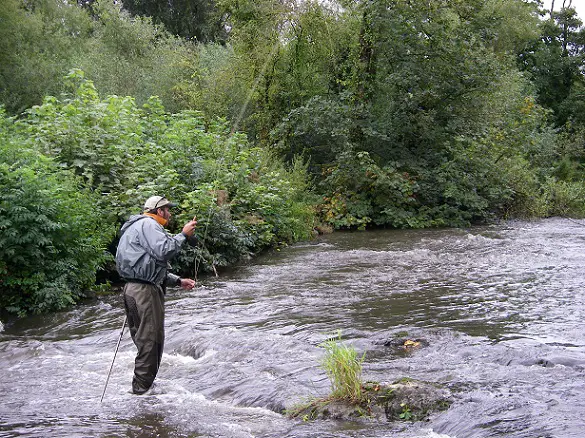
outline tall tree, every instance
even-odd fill
[[[571,119],[578,119],[585,123],[584,107],[578,103],[583,99],[583,89],[585,85],[585,78],[583,74],[585,47],[585,31],[582,27],[582,22],[578,17],[574,8],[563,8],[559,11],[553,11],[550,18],[541,24],[541,37],[520,55],[521,68],[530,74],[538,92],[538,102],[544,106],[553,110],[557,126],[561,126]]]
[[[82,68],[104,94],[132,95],[140,102],[144,102],[152,95],[159,95],[169,110],[178,109],[173,88],[190,73],[185,68],[185,60],[192,57],[190,50],[192,44],[165,31],[162,26],[154,26],[150,18],[133,18],[118,5],[108,1],[94,2],[85,4],[90,13],[74,0],[4,0],[0,9],[0,104],[4,105],[9,113],[15,114],[41,102],[45,94],[59,95],[64,89],[62,78],[73,68]]]
[[[530,143],[541,145],[537,130],[541,128],[542,114],[530,98],[526,82],[517,72],[512,56],[532,38],[539,19],[535,7],[520,0],[504,2],[500,0],[365,0],[343,2],[343,21],[352,32],[353,41],[344,64],[347,68],[338,78],[343,86],[334,93],[317,97],[290,112],[274,133],[279,150],[290,155],[309,152],[313,168],[324,180],[323,190],[327,193],[326,210],[336,224],[350,225],[369,223],[418,226],[431,223],[454,224],[485,217],[511,196],[506,166],[520,165]],[[514,136],[508,135],[521,125]]]
[[[24,3],[20,0],[4,0],[0,9],[0,103],[4,105],[10,113],[18,113],[31,106],[40,103],[45,93],[58,94],[62,89],[59,81],[70,68],[70,61],[73,56],[83,50],[85,38],[88,34],[91,23],[83,12],[67,3],[47,0],[37,0]]]
[[[225,43],[227,36],[227,30],[224,25],[223,20],[214,0],[122,0],[124,6],[131,14],[152,17],[155,23],[164,24],[167,30],[173,34],[200,42],[218,42]]]

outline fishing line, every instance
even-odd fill
[[[237,117],[232,125],[229,138],[235,134],[242,119],[243,119],[253,95],[265,74],[268,67],[279,47],[279,40],[277,39],[273,45],[270,52],[265,61],[262,67],[258,73],[244,103],[241,108]],[[212,206],[212,202],[217,202],[217,198],[213,197],[209,205],[209,212],[203,235],[201,242],[203,246],[207,236],[207,233],[213,211]],[[194,263],[194,277],[197,282],[197,274],[202,256],[201,250],[195,258]],[[211,264],[216,276],[218,276],[215,266],[212,261]],[[217,192],[217,188],[215,188],[213,192]]]
[[[233,124],[228,138],[233,136],[237,130],[239,124],[243,118],[249,104],[255,91],[264,75],[273,56],[278,48],[278,40],[273,46],[271,51],[255,79],[254,83],[236,119]],[[201,242],[203,246],[207,236],[207,232],[211,219],[212,211],[213,213],[212,203],[218,201],[213,196],[208,208],[209,212],[204,231],[204,234]],[[201,250],[194,260],[194,277],[197,282],[197,274],[199,266],[199,261],[203,258]],[[217,278],[218,274],[212,261],[212,267]],[[213,190],[216,192],[217,188]]]
[[[269,64],[277,51],[280,43],[277,39],[265,61],[262,67],[258,73],[256,77],[252,87],[232,127],[230,134],[233,135],[236,131],[240,123],[243,118],[249,104],[255,91],[265,74]]]
[[[208,209],[208,217],[205,226],[203,236],[201,240],[201,244],[205,249],[205,242],[207,235],[208,228],[211,221],[212,207],[212,203],[214,202],[215,198],[212,196]],[[197,283],[197,274],[199,266],[199,258],[203,259],[202,252],[203,251],[199,251],[195,258],[194,263],[194,278]],[[217,271],[216,274],[217,277]]]
[[[574,223],[580,226],[585,227],[585,224],[579,222],[570,218],[565,218],[565,219]]]

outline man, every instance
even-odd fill
[[[181,233],[174,236],[167,233],[164,228],[169,222],[171,215],[170,208],[176,206],[164,197],[152,196],[145,201],[143,214],[133,216],[121,227],[121,236],[116,255],[116,264],[119,274],[126,282],[123,292],[124,302],[130,333],[138,351],[136,358],[132,388],[134,394],[143,394],[150,389],[157,374],[162,357],[164,342],[164,297],[167,286],[179,286],[189,291],[196,285],[193,279],[185,279],[168,272],[170,260],[177,255],[184,242],[193,235],[197,223],[195,218],[184,225]]]

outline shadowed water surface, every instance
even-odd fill
[[[170,290],[167,296],[166,347],[155,390],[140,398],[129,393],[135,349],[127,333],[123,337],[103,404],[100,400],[124,316],[117,295],[58,314],[7,322],[0,336],[0,437],[63,437],[123,437],[156,436],[167,437],[442,437],[585,437],[585,335],[581,326],[585,316],[585,224],[558,218],[535,222],[514,222],[468,229],[337,233],[262,256],[251,264],[203,282],[193,291]],[[394,423],[318,421],[311,423],[288,419],[279,412],[310,396],[328,394],[329,383],[318,363],[324,352],[318,345],[340,329],[345,342],[366,353],[364,379],[387,382],[406,376],[444,385],[453,392],[454,402],[448,411],[432,415],[428,422]],[[388,345],[391,340],[404,337],[426,340],[423,347],[408,351]]]

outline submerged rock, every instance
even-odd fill
[[[436,384],[408,379],[403,379],[391,384],[376,383],[370,382],[364,384],[362,398],[358,401],[328,398],[316,399],[289,412],[289,416],[306,420],[323,419],[355,420],[360,418],[381,421],[417,421],[424,420],[430,413],[448,409],[453,400],[449,391]]]
[[[417,421],[422,420],[432,412],[437,411],[446,410],[452,402],[451,395],[449,391],[439,385],[425,382],[407,379],[383,387],[382,392],[376,399],[376,405],[383,408],[386,419],[390,421],[397,420],[408,420]]]
[[[398,349],[407,351],[417,349],[422,347],[426,347],[430,344],[427,340],[419,338],[415,339],[403,338],[395,338],[397,339],[392,339],[384,342],[383,344],[385,347],[389,347],[398,350]]]

